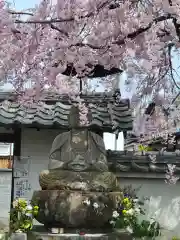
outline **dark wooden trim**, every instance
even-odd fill
[[[10,143],[14,143],[15,139],[14,133],[0,133],[0,142]]]
[[[98,129],[95,129],[91,131],[97,134],[103,138],[103,131],[102,131]]]
[[[17,128],[15,129],[14,130],[14,151],[13,155],[17,157],[21,156],[21,131],[22,133],[21,128]]]
[[[123,131],[123,135],[124,139],[127,139],[128,135],[127,136],[127,131]]]

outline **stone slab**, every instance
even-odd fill
[[[27,234],[25,233],[12,233],[11,237],[9,238],[12,240],[27,240]]]
[[[44,233],[32,232],[31,235],[29,235],[27,240],[132,240],[132,237],[126,233],[117,234],[113,233],[105,234],[87,234],[83,235],[75,234],[67,234],[69,233],[63,234],[58,234]]]

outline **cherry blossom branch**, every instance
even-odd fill
[[[13,11],[9,10],[11,11],[7,11],[11,14],[16,15],[23,15],[34,16],[34,14],[32,13],[27,12],[23,12],[19,11],[21,12]],[[61,29],[54,25],[55,24],[50,23],[50,27],[54,30],[56,30],[61,33],[67,37],[68,37],[68,33],[65,31]],[[19,20],[14,21],[16,22]],[[35,24],[37,23],[35,22],[34,22]]]
[[[122,39],[117,41],[113,41],[112,44],[122,45],[126,43],[125,42],[127,38],[129,39],[133,39],[137,37],[139,35],[145,32],[150,29],[153,25],[154,23],[158,23],[166,20],[172,19],[174,18],[170,15],[172,14],[169,14],[165,16],[162,16],[155,18],[152,22],[148,24],[148,26],[143,28],[139,28],[139,29],[129,34],[125,37]],[[76,46],[87,46],[93,49],[104,49],[102,48],[107,47],[107,45],[103,46],[102,45],[100,46],[94,46],[90,44],[78,43],[77,42]]]
[[[174,86],[172,81],[166,81],[170,74],[169,66],[171,63],[168,58],[167,47],[170,41],[178,48],[180,47],[178,40],[180,34],[178,31],[178,21],[180,21],[180,14],[174,2],[171,8],[167,0],[165,5],[158,5],[160,0],[155,0],[153,6],[145,3],[143,7],[139,4],[139,0],[130,0],[126,1],[118,0],[99,0],[95,1],[91,0],[84,3],[80,1],[70,1],[62,0],[52,6],[48,1],[42,1],[36,9],[31,9],[24,11],[8,11],[6,6],[2,5],[1,24],[1,35],[0,42],[2,46],[0,53],[2,58],[0,69],[1,79],[6,74],[15,75],[14,85],[23,88],[22,82],[29,78],[37,85],[41,82],[50,86],[56,85],[56,78],[62,73],[69,75],[69,71],[74,71],[77,76],[89,76],[94,65],[98,64],[104,67],[104,69],[109,69],[114,66],[122,69],[126,69],[133,83],[135,77],[138,81],[136,90],[136,95],[148,96],[152,95],[156,102],[160,100],[157,95],[161,89],[167,90],[170,86],[172,91]],[[32,65],[36,67],[27,73],[27,71]],[[61,93],[61,83],[57,89]],[[31,16],[25,19],[23,15]],[[163,91],[168,94],[172,92]],[[177,28],[176,32],[174,26]],[[68,70],[65,69],[67,65]]]
[[[58,19],[42,20],[24,20],[26,21],[20,20],[15,20],[15,23],[30,24],[44,24],[59,23],[75,21],[75,18],[73,17],[69,17],[71,18],[62,19]],[[111,1],[109,1],[107,0],[107,1],[101,4],[97,7],[96,11],[98,12],[111,3]],[[80,16],[79,19],[83,19],[91,17],[94,15],[94,12],[91,12],[89,13],[84,16]],[[21,13],[22,12],[12,12],[12,14],[21,14]],[[22,14],[25,14],[27,13],[23,13],[23,11]]]
[[[23,15],[34,16],[34,14],[33,13],[18,11],[20,12],[9,10],[8,12],[13,15]]]
[[[20,20],[16,19],[15,22],[15,23],[22,24],[46,24],[59,23],[70,22],[75,20],[73,17],[72,18],[62,19],[58,19],[42,20]]]
[[[72,18],[58,19],[54,18],[45,20],[21,20],[17,19],[16,18],[15,23],[24,24],[46,24],[57,23],[61,23],[75,21],[75,19],[74,17],[70,17]],[[156,17],[152,22],[148,24],[148,26],[143,28],[143,27],[138,29],[138,30],[132,33],[128,34],[128,36],[126,37],[131,38],[136,37],[138,35],[150,29],[154,23],[156,23],[161,22],[166,20],[175,19],[171,14],[167,14],[167,15]],[[84,16],[80,17],[80,19],[87,18],[93,15],[91,13]],[[115,43],[121,44],[120,43],[124,40],[120,40]]]
[[[59,28],[53,24],[51,23],[50,25],[51,29],[55,30],[61,33],[67,37],[70,35],[66,32],[66,31]]]
[[[147,27],[141,28],[140,28],[137,30],[127,35],[127,36],[120,40],[114,41],[113,40],[112,44],[122,45],[125,44],[126,39],[132,39],[136,38],[139,35],[145,32],[150,29],[153,25],[155,23],[161,22],[166,20],[173,19],[173,17],[169,14],[165,16],[161,16],[157,18],[156,18],[150,23],[149,23]],[[80,42],[82,43],[78,43],[74,45],[70,45],[72,46],[76,46],[80,47],[87,46],[93,49],[103,49],[104,47],[108,48],[111,47],[106,45],[102,46],[104,45],[99,46],[95,46],[91,44]]]
[[[126,39],[129,38],[129,39],[133,39],[139,35],[145,32],[150,29],[153,25],[155,22],[155,24],[163,21],[173,19],[174,17],[170,14],[166,14],[168,15],[158,17],[154,19],[151,23],[149,23],[147,27],[142,27],[135,31],[127,35],[125,38],[118,41],[113,42],[119,45],[124,44]]]
[[[139,35],[145,32],[150,29],[153,25],[155,22],[155,24],[163,21],[171,19],[174,20],[174,16],[170,15],[172,14],[166,14],[168,15],[158,17],[154,19],[151,23],[149,23],[147,27],[142,27],[135,31],[129,34],[125,37],[123,39],[112,42],[112,44],[122,45],[125,44],[126,39],[133,39],[137,37]],[[41,20],[21,20],[17,19],[16,18],[15,23],[22,24],[49,24],[51,28],[61,33],[67,37],[69,36],[67,32],[54,25],[53,23],[60,23],[73,21],[76,19],[73,17],[65,19],[59,19]],[[110,48],[106,45],[107,46],[96,46],[87,43],[85,44],[81,42],[82,43],[78,43],[75,45],[73,46],[78,46],[80,47],[87,46],[93,49],[102,49],[105,47],[106,47],[106,49]],[[15,14],[25,14],[33,16],[33,14],[25,12],[13,12],[13,11],[10,13]],[[94,15],[93,14],[91,11],[90,13],[80,17],[81,18],[87,18]],[[98,7],[98,11],[104,7],[107,6],[108,1]]]

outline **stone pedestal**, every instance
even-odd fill
[[[120,192],[89,192],[66,190],[43,190],[34,192],[32,200],[40,207],[39,213],[36,219],[41,223],[45,225],[46,228],[50,228],[55,227],[80,229],[84,228],[88,229],[95,228],[99,229],[104,227],[105,228],[109,228],[111,227],[109,222],[112,217],[112,211],[115,207],[117,198],[120,196]],[[92,204],[88,205],[85,202],[90,200]]]
[[[75,234],[52,234],[44,233],[32,232],[32,234],[28,236],[28,240],[132,240],[132,237],[126,233],[121,233],[120,235],[114,234],[116,233],[102,234],[86,234],[82,236],[83,235]]]
[[[25,233],[12,233],[10,237],[11,240],[27,240],[27,234]]]
[[[112,172],[79,172],[60,170],[53,170],[49,171],[43,171],[40,175],[40,184],[43,190],[35,191],[31,202],[39,206],[39,215],[35,218],[47,228],[66,228],[83,229],[81,228],[89,229],[94,228],[98,229],[105,228],[111,228],[110,223],[109,223],[112,217],[112,213],[113,209],[116,209],[117,200],[121,199],[121,194],[118,190],[119,188],[116,177]]]

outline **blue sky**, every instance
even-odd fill
[[[36,0],[28,0],[30,1],[24,0],[15,0],[13,1],[11,0],[12,3],[15,3],[15,6],[17,10],[28,9],[26,8],[31,8],[40,1]]]

